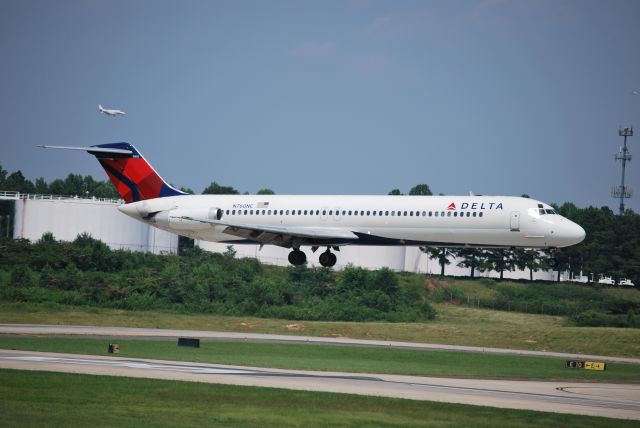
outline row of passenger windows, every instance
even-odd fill
[[[376,216],[380,217],[399,216],[448,217],[483,217],[483,211],[469,211],[464,212],[452,211],[398,211],[344,210],[340,211],[326,210],[251,210],[230,210],[226,209],[226,215],[296,215],[300,216],[315,215],[331,215],[354,216]]]

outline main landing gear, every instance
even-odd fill
[[[337,260],[337,258],[334,254],[330,252],[329,247],[326,251],[320,254],[319,259],[320,264],[324,267],[331,267],[335,265]]]
[[[306,255],[304,252],[298,249],[293,249],[288,256],[288,260],[292,265],[299,266],[305,264],[307,260]],[[330,250],[328,247],[327,250],[319,255],[319,260],[320,264],[324,267],[333,267],[337,261],[337,257]],[[317,246],[312,249],[317,251]]]
[[[306,263],[306,254],[298,249],[294,249],[289,253],[288,257],[288,261],[293,265],[298,266],[302,265]]]

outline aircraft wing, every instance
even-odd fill
[[[292,227],[230,222],[222,220],[207,220],[189,217],[180,217],[186,220],[196,221],[213,225],[226,227],[223,232],[227,234],[252,240],[264,244],[271,244],[286,247],[290,247],[295,241],[299,244],[320,245],[327,244],[325,245],[353,242],[358,240],[358,236],[352,232],[343,228],[305,227]]]

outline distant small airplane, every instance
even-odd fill
[[[120,110],[112,109],[106,109],[104,108],[100,105],[98,105],[98,107],[99,111],[109,116],[125,115],[126,113]]]

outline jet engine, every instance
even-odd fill
[[[179,230],[200,230],[212,227],[212,221],[221,220],[223,215],[223,210],[216,207],[209,208],[179,208],[151,213],[144,219],[161,227]]]

